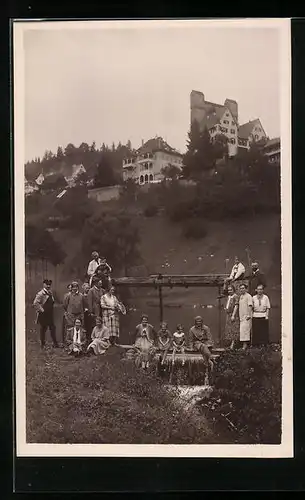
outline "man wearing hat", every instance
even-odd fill
[[[256,291],[258,285],[263,285],[263,287],[266,287],[266,282],[265,275],[260,271],[258,262],[252,262],[251,267],[251,271],[248,277],[247,277],[249,281],[249,292],[251,296],[255,295]]]
[[[35,309],[37,313],[37,317],[36,321],[40,326],[40,340],[42,350],[45,346],[45,337],[47,329],[49,328],[54,348],[58,348],[58,344],[56,338],[56,328],[54,322],[54,313],[53,309],[55,300],[51,289],[52,281],[53,280],[45,279],[43,281],[43,288],[37,293],[33,303]]]

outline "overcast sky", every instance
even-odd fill
[[[268,28],[167,28],[105,29],[97,27],[91,30],[28,30],[24,32],[25,82],[25,152],[26,160],[42,155],[46,149],[56,152],[58,145],[65,147],[70,141],[77,146],[82,142],[96,141],[97,145],[131,141],[133,147],[139,147],[142,139],[147,140],[157,134],[165,138],[169,144],[183,152],[185,148],[190,119],[189,95],[192,89],[202,91],[208,100],[222,104],[227,97],[238,101],[240,123],[259,117],[269,137],[280,136],[279,97],[279,30]]]

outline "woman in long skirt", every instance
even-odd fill
[[[126,310],[125,306],[121,303],[115,295],[115,290],[113,286],[111,286],[110,290],[105,294],[101,297],[100,305],[101,303],[102,317],[103,325],[109,329],[109,336],[111,344],[115,344],[119,337],[120,330],[119,329],[119,315],[121,314],[126,315]]]
[[[226,315],[225,336],[225,341],[229,343],[231,349],[233,349],[235,345],[239,340],[239,328],[238,313],[237,315],[238,309],[239,296],[235,293],[235,289],[233,285],[229,285],[228,290],[228,297],[227,302],[225,308]]]
[[[258,285],[256,291],[258,292],[253,297],[253,308],[252,331],[252,345],[255,346],[268,344],[269,340],[269,321],[270,301],[268,296],[264,294],[264,285]]]
[[[239,308],[240,330],[240,340],[243,344],[244,351],[250,343],[250,339],[252,323],[252,309],[253,303],[252,296],[247,292],[247,288],[245,284],[241,284],[239,290],[240,288]]]

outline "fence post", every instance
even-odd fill
[[[221,294],[222,290],[220,286],[218,288],[218,332],[219,342],[221,347],[223,346],[223,342],[221,324]]]
[[[159,299],[160,315],[160,322],[164,321],[163,320],[163,300],[162,291],[162,287],[160,284],[158,288],[159,290]]]

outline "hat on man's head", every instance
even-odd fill
[[[44,279],[43,282],[43,284],[50,285],[52,284],[52,280],[50,279]]]

